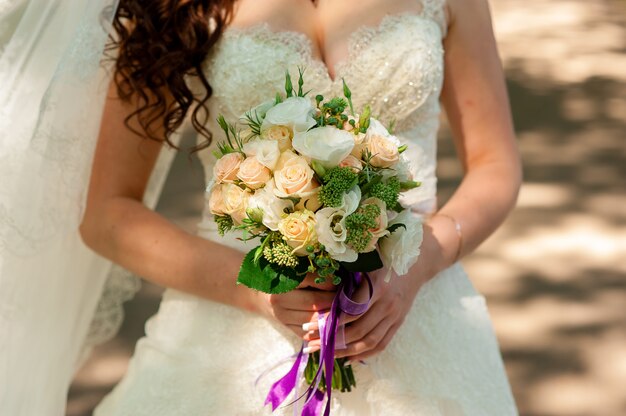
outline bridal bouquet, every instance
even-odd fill
[[[230,124],[221,116],[217,119],[226,136],[215,152],[214,180],[207,189],[210,210],[221,234],[231,231],[240,232],[242,240],[258,240],[259,244],[245,256],[237,282],[256,290],[274,294],[295,290],[308,273],[316,274],[318,283],[329,280],[338,287],[331,311],[320,316],[321,351],[308,355],[301,350],[288,374],[274,384],[267,400],[275,410],[294,389],[299,378],[304,377],[309,385],[302,414],[319,414],[325,397],[328,410],[332,388],[347,392],[356,384],[351,367],[342,359],[334,359],[335,348],[345,347],[338,321],[340,313],[358,315],[365,312],[369,303],[359,304],[350,299],[360,283],[369,285],[371,297],[372,286],[367,273],[385,266],[399,275],[405,274],[418,257],[421,238],[421,222],[400,205],[399,198],[402,191],[419,186],[410,176],[407,159],[402,154],[407,148],[378,121],[371,116],[369,106],[355,114],[349,89],[344,81],[343,97],[310,96],[303,89],[303,73],[301,69],[296,88],[287,72],[284,93],[249,110],[236,124]]]

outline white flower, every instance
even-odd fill
[[[240,119],[244,121],[246,120],[246,115],[248,115],[254,120],[258,119],[262,120],[265,118],[268,111],[275,106],[275,101],[274,99],[268,100],[254,107],[245,113]]]
[[[282,102],[269,109],[266,114],[261,127],[262,133],[273,126],[285,126],[291,129],[293,134],[306,131],[315,125],[316,123],[312,116],[316,109],[308,98],[300,97],[289,97]]]
[[[295,135],[292,142],[294,149],[304,156],[317,161],[326,168],[331,168],[336,166],[350,154],[354,146],[353,134],[336,128],[331,126],[324,126],[301,133]]]
[[[273,231],[278,231],[278,225],[286,215],[286,210],[293,210],[294,206],[292,200],[277,198],[274,192],[275,186],[273,180],[270,180],[264,188],[257,190],[249,200],[248,205],[249,208],[253,209],[257,208],[263,210],[263,216],[262,223],[268,228]]]
[[[383,169],[379,172],[384,179],[388,179],[393,176],[397,177],[399,181],[403,182],[407,182],[413,180],[413,176],[411,172],[411,168],[409,160],[406,157],[404,153],[400,155],[398,162],[391,168],[387,169]]]
[[[336,260],[346,262],[353,262],[357,260],[358,256],[357,252],[348,246],[345,242],[347,235],[347,230],[345,224],[345,218],[352,213],[358,208],[361,197],[361,192],[358,187],[354,187],[347,193],[343,197],[343,204],[339,207],[327,207],[320,210],[315,214],[316,220],[316,230],[318,237],[318,241],[325,246],[326,251]]]
[[[267,140],[255,139],[244,144],[243,150],[247,157],[255,156],[258,161],[269,169],[273,171],[280,156],[279,142]]]
[[[394,224],[403,224],[406,228],[400,227],[388,236],[379,240],[379,249],[383,263],[388,270],[385,280],[389,281],[392,270],[399,276],[405,275],[416,262],[420,254],[420,248],[423,237],[422,223],[421,218],[409,210],[405,210],[398,214],[394,219],[390,221],[390,226]]]

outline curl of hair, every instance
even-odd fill
[[[136,133],[153,140],[164,141],[175,148],[169,137],[181,126],[190,110],[192,127],[206,138],[206,142],[193,149],[198,150],[210,146],[211,134],[205,126],[209,116],[207,102],[212,94],[212,89],[202,70],[203,63],[212,46],[217,42],[224,28],[232,17],[235,0],[120,0],[113,22],[114,33],[107,49],[116,53],[113,78],[119,96],[124,102],[136,102],[136,109],[125,118],[125,125]],[[194,93],[190,88],[187,81],[188,76],[197,78],[204,91]],[[131,120],[136,120],[142,131],[131,127]]]

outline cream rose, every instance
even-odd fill
[[[336,166],[350,154],[354,146],[353,134],[332,126],[324,126],[301,133],[295,135],[292,142],[293,148],[302,155],[318,162],[326,168],[331,168]]]
[[[248,203],[251,193],[234,184],[227,184],[222,186],[222,195],[224,207],[224,213],[230,215],[236,224],[241,224],[242,220],[246,217],[246,210],[248,207]]]
[[[300,256],[306,256],[308,253],[305,246],[316,243],[315,220],[315,216],[311,211],[307,210],[302,211],[297,211],[290,214],[279,223],[278,228],[284,239],[287,244],[294,248],[293,253]]]
[[[370,119],[370,126],[367,131],[365,140],[367,148],[372,156],[370,163],[374,166],[384,168],[389,167],[397,163],[400,155],[398,149],[400,142],[396,137],[391,135],[383,125],[378,121],[374,119]]]
[[[345,159],[342,160],[339,164],[340,167],[349,167],[356,173],[360,172],[362,170],[363,166],[361,161],[352,155],[348,155]]]
[[[256,157],[252,156],[245,159],[240,165],[237,176],[245,185],[252,189],[257,189],[265,185],[271,177],[271,173],[268,168],[257,160]]]
[[[354,146],[354,147],[352,151],[351,150],[351,155],[360,160],[363,158],[363,151],[367,148],[366,143],[366,134],[364,133],[358,133],[354,135],[353,134]]]
[[[316,110],[310,99],[303,97],[288,97],[282,102],[269,109],[266,114],[261,127],[262,134],[273,126],[284,126],[288,128],[294,136],[297,133],[306,131],[315,125],[316,123],[312,116]]]
[[[275,191],[276,195],[281,198],[290,197],[295,197],[302,198],[310,195],[319,186],[314,180],[314,173],[304,158],[290,151],[283,152],[279,159],[274,173]]]
[[[376,219],[377,226],[368,230],[374,235],[370,242],[367,246],[362,252],[369,252],[374,250],[379,239],[385,236],[389,235],[388,226],[388,217],[385,202],[377,198],[372,197],[365,199],[362,203],[362,205],[369,205],[367,204],[375,205],[379,207],[381,213]]]
[[[416,262],[420,254],[420,249],[423,237],[422,222],[420,217],[409,210],[405,210],[398,214],[394,219],[390,221],[389,225],[402,224],[405,226],[397,229],[387,237],[380,239],[379,244],[380,252],[383,263],[388,270],[385,280],[390,280],[392,270],[399,276],[405,275]]]
[[[315,214],[316,220],[316,232],[318,237],[318,241],[324,245],[327,252],[336,260],[346,262],[353,262],[357,260],[358,254],[355,250],[349,247],[345,242],[347,235],[347,229],[345,225],[345,220],[347,216],[351,214],[358,208],[361,195],[359,187],[355,187],[343,195],[343,201],[341,207],[327,207],[320,210]]]
[[[247,157],[255,157],[257,161],[268,168],[268,169],[273,171],[280,156],[280,150],[277,143],[269,140],[253,139],[243,145],[243,151]]]
[[[261,137],[266,140],[274,141],[278,144],[280,151],[288,150],[291,146],[291,139],[293,138],[293,134],[292,130],[288,127],[283,125],[276,125],[270,127],[266,130],[262,132]]]
[[[271,178],[267,185],[263,188],[256,191],[249,201],[248,207],[252,209],[259,209],[263,211],[263,216],[262,223],[268,228],[273,231],[278,231],[278,225],[283,218],[287,216],[286,212],[294,209],[294,205],[292,201],[288,199],[281,199],[276,196],[274,192],[275,187],[274,182]]]
[[[231,183],[237,178],[237,174],[240,165],[244,158],[240,153],[228,153],[217,160],[214,166],[213,171],[213,176],[217,182],[222,183]]]
[[[208,203],[209,207],[210,214],[222,216],[225,215],[225,209],[222,192],[222,184],[214,184],[211,189]]]

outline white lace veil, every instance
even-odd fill
[[[67,389],[86,347],[111,336],[122,321],[120,303],[137,289],[137,282],[85,247],[78,234],[109,74],[100,63],[117,0],[0,0],[0,407],[2,414],[15,416],[60,415],[64,413]],[[145,201],[150,207],[155,204],[173,156],[173,151],[163,151],[152,177]]]

